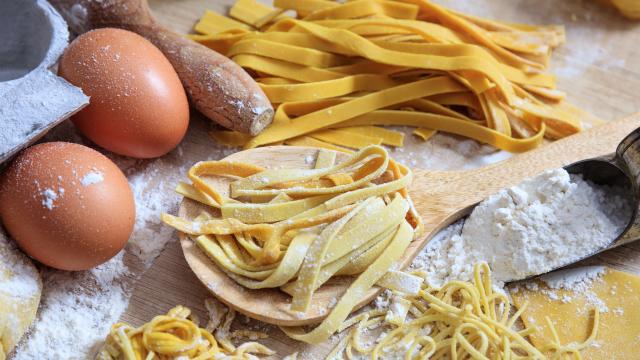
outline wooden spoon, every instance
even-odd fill
[[[500,190],[517,184],[548,169],[562,167],[580,160],[601,156],[614,152],[620,141],[629,133],[640,126],[640,114],[612,122],[549,144],[526,153],[520,154],[500,163],[469,171],[428,171],[415,169],[410,194],[417,210],[426,225],[422,236],[414,240],[406,252],[401,265],[407,267],[428,241],[434,237],[439,231],[467,214],[474,205]],[[196,275],[212,292],[222,302],[248,316],[264,322],[286,326],[295,326],[320,322],[326,315],[331,306],[342,294],[352,281],[352,277],[333,278],[314,294],[311,307],[304,317],[298,317],[289,311],[290,296],[277,289],[250,290],[243,287],[225,275],[194,243],[189,237],[181,234],[181,243],[187,262]],[[230,155],[226,160],[248,162],[268,168],[301,168],[313,166],[304,160],[310,156],[315,157],[319,150],[310,148],[276,146],[252,149]],[[179,216],[192,219],[207,207],[185,198],[180,207]],[[357,305],[361,307],[368,303],[378,294],[380,289],[374,288],[369,291]],[[217,178],[208,178],[220,189],[232,180]],[[338,160],[344,160],[347,156],[339,153]]]
[[[212,120],[224,127],[252,135],[256,135],[271,123],[274,112],[270,102],[255,81],[239,66],[226,57],[204,46],[171,31],[161,25],[153,18],[146,0],[49,0],[63,16],[73,31],[80,34],[95,28],[115,27],[133,31],[146,38],[159,48],[169,60],[178,74],[190,100],[196,109]]]

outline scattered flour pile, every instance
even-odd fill
[[[540,283],[536,281],[528,281],[518,283],[509,289],[510,293],[514,294],[519,292],[523,289],[544,294],[551,301],[559,301],[563,303],[570,303],[574,301],[574,297],[582,297],[585,301],[585,305],[581,306],[576,309],[576,315],[583,316],[587,315],[593,308],[597,308],[601,313],[605,313],[610,312],[606,302],[593,291],[594,283],[603,281],[603,277],[608,270],[603,266],[585,266],[574,268],[564,269],[543,275],[538,278],[544,286],[540,286]],[[621,315],[624,311],[620,308],[614,310],[615,315]],[[560,293],[559,290],[566,290],[570,293]],[[615,295],[615,291],[611,294]]]
[[[555,301],[559,298],[554,290],[569,290],[576,294],[581,294],[585,299],[588,307],[580,309],[579,315],[583,315],[592,307],[597,307],[601,313],[605,313],[609,311],[607,304],[592,291],[593,283],[601,280],[607,269],[603,266],[587,266],[585,267],[566,269],[543,275],[539,278],[550,290],[545,291],[548,297]],[[559,300],[565,303],[572,301],[571,297],[567,295]]]
[[[43,268],[44,290],[36,322],[27,340],[22,342],[16,350],[13,360],[57,359],[86,359],[101,345],[113,322],[117,320],[128,304],[128,293],[123,277],[130,272],[123,262],[124,252],[120,252],[116,257],[90,271],[68,272]]]
[[[567,269],[543,275],[539,278],[551,289],[559,289],[570,290],[578,293],[582,293],[592,287],[593,281],[600,279],[607,269],[603,266],[587,266],[587,267]]]
[[[463,224],[459,223],[448,228],[437,238],[432,241],[413,263],[412,268],[421,268],[427,272],[432,283],[438,285],[450,280],[471,280],[473,264],[482,261],[488,262],[493,272],[493,277],[498,282],[524,278],[532,275],[546,272],[571,261],[580,259],[609,244],[625,228],[631,213],[630,202],[622,196],[622,189],[594,185],[575,175],[569,175],[563,168],[548,171],[517,186],[500,191],[477,206]]]

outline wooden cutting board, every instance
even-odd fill
[[[488,2],[481,0],[439,0],[438,2],[473,14],[506,20],[544,24],[549,23],[566,24],[569,42],[555,52],[553,66],[558,76],[559,88],[568,92],[570,101],[606,120],[622,117],[640,110],[640,50],[637,45],[640,38],[640,24],[625,20],[614,11],[599,2],[587,1],[525,0],[499,0]],[[136,283],[130,305],[121,320],[135,324],[141,324],[179,304],[191,307],[199,316],[204,316],[203,300],[212,296],[192,273],[186,263],[178,242],[172,242]],[[149,0],[155,14],[162,23],[180,32],[188,32],[206,8],[225,14],[234,0]],[[277,328],[241,318],[235,322],[237,326],[258,328],[268,333],[270,338],[263,342],[278,352],[276,359],[299,350],[302,359],[322,359],[333,345],[329,344],[310,346],[290,340]],[[609,251],[589,261],[640,274],[640,242]],[[210,157],[205,145],[209,140],[205,132],[192,131],[184,141],[200,145],[184,147],[200,153],[198,158],[206,159]],[[194,126],[204,128],[201,118],[194,117]],[[408,150],[416,152],[421,150],[419,146]]]

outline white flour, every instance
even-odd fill
[[[604,266],[588,266],[585,267],[566,269],[541,276],[540,279],[551,289],[559,289],[570,290],[578,293],[582,293],[591,287],[594,281],[600,278],[605,273],[606,269]]]
[[[39,277],[37,270],[31,264],[27,257],[23,255],[13,242],[8,239],[4,232],[0,228],[0,295],[3,294],[12,298],[25,299],[25,300],[33,298],[40,290]]]
[[[601,313],[605,313],[609,311],[609,307],[597,294],[592,291],[593,283],[601,280],[607,269],[602,266],[589,266],[583,267],[567,269],[540,276],[540,280],[548,286],[550,290],[542,291],[553,300],[558,300],[553,298],[554,290],[569,290],[576,294],[583,295],[589,307],[579,309],[579,315],[583,315],[592,307],[597,307]],[[613,309],[617,316],[623,309]],[[570,302],[571,298],[567,299],[559,299],[564,302]]]
[[[413,268],[423,268],[429,275],[431,283],[438,285],[452,279],[471,280],[474,263],[488,261],[497,282],[523,278],[548,271],[563,264],[582,258],[605,246],[624,230],[631,212],[629,201],[621,196],[621,189],[596,186],[585,181],[579,176],[570,176],[564,169],[556,169],[544,173],[511,188],[503,190],[485,200],[476,207],[463,225],[459,223],[450,227],[438,238],[433,240],[412,264]]]
[[[108,262],[90,271],[70,272],[47,269],[43,270],[44,287],[42,300],[34,327],[27,340],[20,344],[12,360],[61,359],[72,360],[88,359],[102,343],[112,324],[117,321],[121,314],[126,309],[128,296],[122,279],[129,272],[123,261],[123,251]]]
[[[96,170],[88,173],[82,178],[81,183],[84,187],[91,185],[99,183],[103,181],[104,180],[104,176],[102,172]]]
[[[66,23],[45,0],[31,0],[27,1],[0,1],[0,11],[4,16],[0,26],[0,33],[4,34],[0,48],[0,161],[4,161],[28,144],[32,143],[54,126],[83,106],[88,104],[88,97],[84,95],[80,89],[70,84],[50,71],[68,43],[69,34]]]
[[[42,201],[42,205],[48,209],[51,210],[56,206],[55,202],[59,197],[57,192],[50,188],[47,188],[41,192],[41,196],[43,197]]]
[[[504,151],[498,151],[494,148],[488,145],[481,144],[476,141],[457,136],[444,133],[437,133],[426,142],[411,134],[412,129],[404,128],[394,128],[397,130],[402,130],[406,134],[404,142],[406,147],[400,148],[391,148],[390,150],[394,159],[412,168],[417,168],[433,170],[473,169],[503,160],[512,156],[511,153]]]

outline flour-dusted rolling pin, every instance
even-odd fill
[[[256,135],[271,123],[274,112],[269,100],[250,76],[240,67],[225,56],[181,36],[160,25],[151,15],[147,0],[50,0],[68,22],[71,30],[79,34],[96,28],[109,27],[117,27],[135,32],[149,40],[160,49],[169,60],[178,74],[192,103],[196,109],[215,122],[227,128],[245,133]]]

